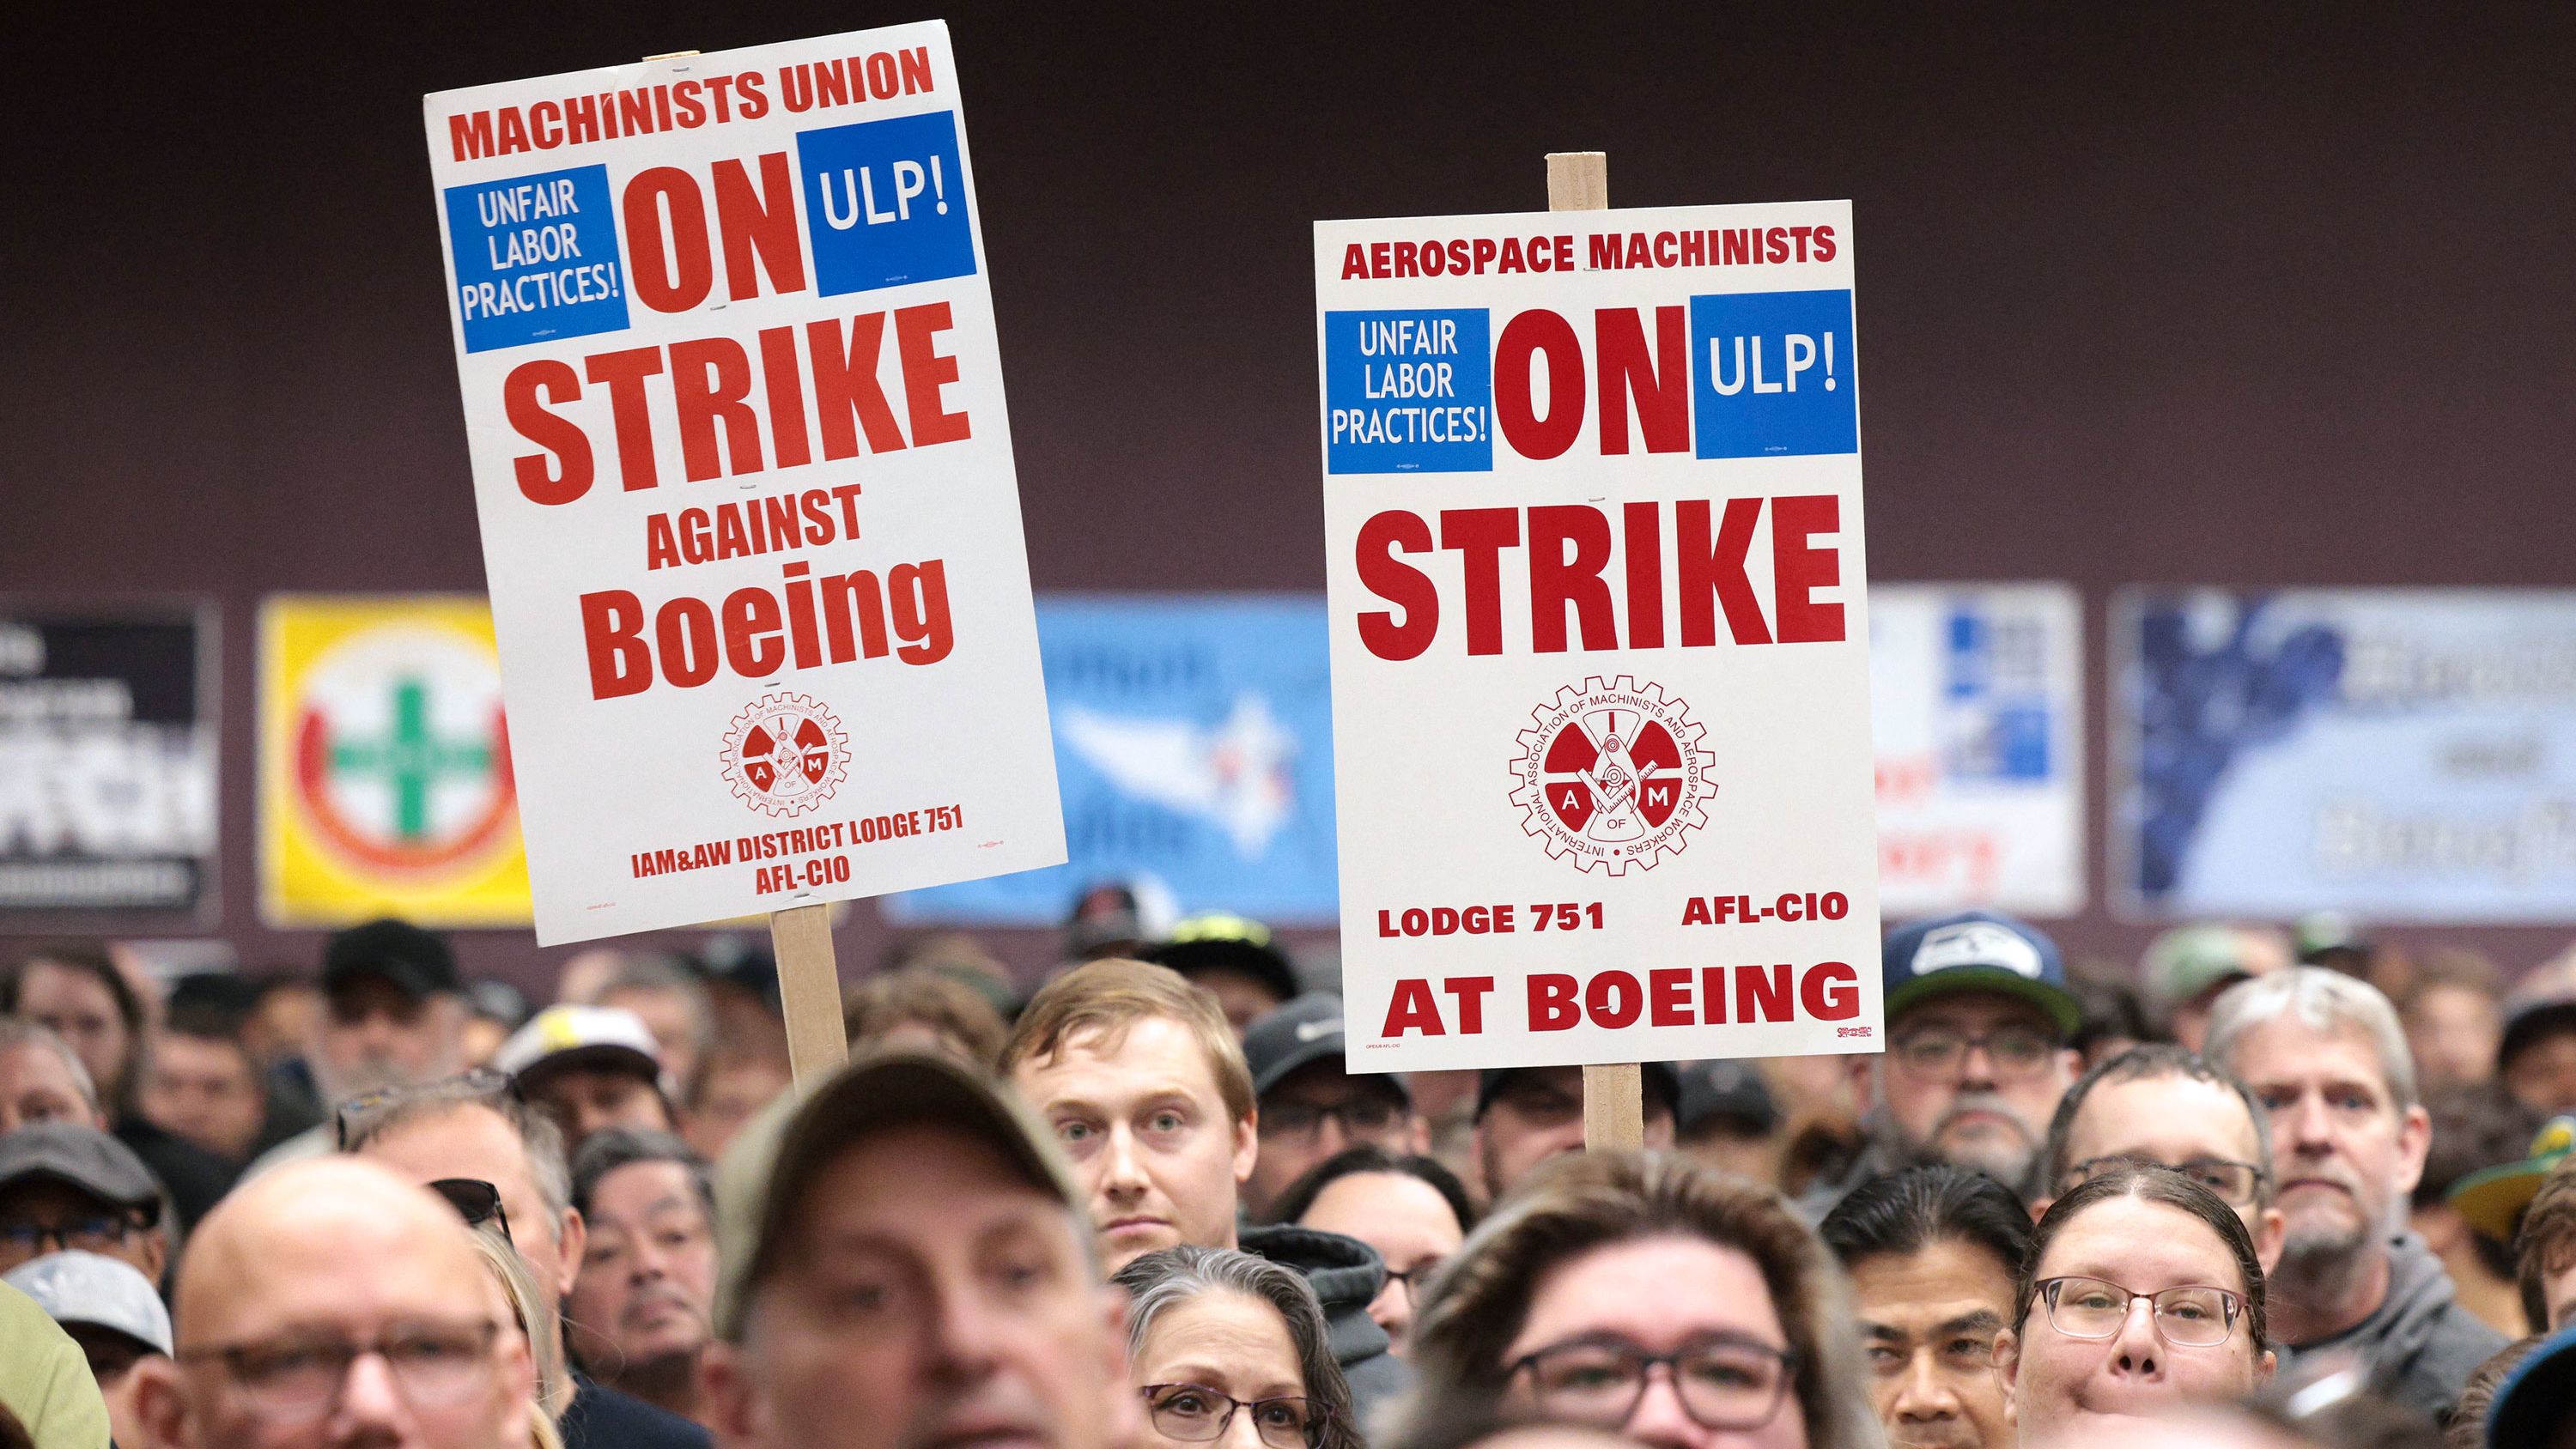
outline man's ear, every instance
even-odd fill
[[[2419,1104],[2407,1108],[2401,1120],[2399,1134],[2400,1156],[2396,1189],[2400,1196],[2410,1194],[2421,1178],[2431,1140],[2431,1126],[2428,1112]]]
[[[2035,1225],[2041,1219],[2056,1199],[2052,1197],[2040,1197],[2032,1201],[2029,1206],[2030,1217]]]
[[[2018,1424],[2017,1394],[2018,1364],[2020,1345],[2016,1334],[2008,1328],[1998,1332],[1994,1346],[1994,1370],[2003,1390],[2006,1423]]]
[[[568,1206],[565,1210],[560,1235],[560,1253],[558,1297],[568,1297],[572,1291],[585,1255],[587,1231],[585,1222],[578,1208]]]
[[[1411,1114],[1410,1125],[1406,1139],[1408,1152],[1415,1156],[1428,1156],[1431,1150],[1432,1130],[1429,1119],[1417,1111]]]
[[[2264,1209],[2259,1217],[2255,1240],[2256,1257],[2268,1277],[2276,1267],[2285,1244],[2286,1232],[2286,1216],[2281,1208],[2274,1206]]]
[[[1257,1122],[1258,1111],[1257,1106],[1234,1125],[1236,1142],[1233,1157],[1233,1173],[1238,1188],[1249,1180],[1257,1163],[1258,1149]]]
[[[136,1417],[159,1449],[191,1449],[190,1421],[185,1388],[176,1363],[155,1353],[139,1360],[131,1371],[131,1389]]]
[[[741,1359],[739,1349],[732,1343],[717,1339],[706,1346],[699,1364],[699,1413],[716,1442],[731,1449],[761,1442],[764,1415]]]
[[[168,1267],[169,1232],[166,1226],[155,1226],[144,1234],[145,1256],[148,1264],[143,1273],[157,1286],[161,1284]]]

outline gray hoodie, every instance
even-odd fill
[[[2282,1355],[2281,1372],[2291,1375],[2329,1358],[2352,1354],[2368,1364],[2372,1389],[2443,1423],[2472,1372],[2508,1341],[2457,1302],[2455,1288],[2441,1262],[2411,1230],[2391,1241],[2389,1288],[2381,1305],[2360,1324],[2334,1336],[2299,1346],[2274,1345]]]
[[[1295,1270],[1305,1277],[1323,1308],[1332,1349],[1346,1377],[1361,1426],[1371,1424],[1378,1409],[1410,1387],[1411,1376],[1403,1362],[1392,1355],[1387,1334],[1368,1314],[1368,1306],[1384,1283],[1384,1265],[1374,1249],[1354,1238],[1293,1225],[1276,1225],[1240,1230],[1239,1245],[1243,1251]]]

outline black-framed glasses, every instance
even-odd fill
[[[1208,1442],[1222,1438],[1238,1410],[1250,1410],[1257,1435],[1271,1449],[1309,1449],[1318,1442],[1330,1415],[1324,1405],[1303,1397],[1284,1397],[1242,1402],[1208,1386],[1182,1383],[1144,1385],[1140,1391],[1156,1429],[1169,1439],[1191,1442]]]
[[[1325,1119],[1337,1121],[1345,1138],[1356,1141],[1378,1141],[1403,1127],[1406,1111],[1399,1103],[1372,1093],[1334,1104],[1286,1102],[1263,1106],[1258,1117],[1258,1133],[1263,1139],[1295,1145],[1310,1145],[1318,1139]]]
[[[2107,1280],[2083,1276],[2044,1279],[2034,1286],[2052,1325],[2064,1337],[2087,1340],[2110,1339],[2119,1332],[2135,1302],[2148,1302],[2152,1321],[2159,1335],[2174,1347],[2213,1347],[2226,1342],[2245,1306],[2242,1296],[2231,1291],[2207,1285],[2182,1285],[2144,1295]]]
[[[1590,1335],[1536,1350],[1507,1365],[1506,1378],[1527,1374],[1532,1397],[1541,1413],[1615,1431],[1635,1416],[1655,1367],[1666,1368],[1684,1413],[1704,1429],[1744,1431],[1771,1423],[1785,1401],[1798,1364],[1795,1353],[1733,1332],[1697,1335],[1671,1354],[1652,1354],[1628,1340],[1611,1335]]]
[[[1446,1259],[1434,1259],[1405,1270],[1385,1269],[1384,1276],[1385,1281],[1403,1285],[1410,1296],[1418,1300],[1431,1281],[1445,1263]]]
[[[1928,1026],[1907,1033],[1892,1042],[1892,1053],[1909,1072],[1924,1077],[1953,1077],[1964,1065],[1971,1052],[1983,1048],[2000,1078],[2023,1078],[2040,1073],[2061,1048],[2057,1037],[2043,1029],[2011,1025],[1986,1034],[1972,1034],[1943,1026]]]
[[[392,1086],[358,1094],[339,1104],[334,1114],[337,1147],[344,1152],[355,1151],[376,1125],[396,1108],[419,1102],[487,1103],[521,1099],[518,1081],[512,1074],[487,1067],[478,1067],[452,1077],[427,1083]]]
[[[478,1228],[487,1223],[494,1224],[503,1240],[515,1244],[506,1213],[496,1186],[488,1181],[462,1178],[448,1178],[430,1181],[425,1185],[456,1209],[469,1228]]]
[[[130,1214],[110,1214],[57,1224],[13,1224],[0,1228],[0,1247],[22,1258],[32,1258],[53,1251],[79,1251],[109,1255],[133,1234],[150,1226]]]
[[[182,1350],[176,1357],[182,1362],[220,1361],[243,1396],[267,1418],[306,1422],[326,1414],[339,1397],[351,1366],[361,1357],[380,1355],[406,1399],[417,1407],[431,1407],[459,1402],[487,1380],[499,1324],[488,1319],[461,1323],[417,1323],[392,1326],[371,1340],[326,1334],[290,1334],[254,1342]]]
[[[2258,1164],[2213,1157],[2194,1157],[2178,1163],[2166,1163],[2136,1154],[2117,1154],[2087,1159],[2070,1167],[2060,1181],[2059,1192],[2068,1192],[2091,1177],[2118,1167],[2159,1166],[2173,1170],[2205,1187],[2229,1205],[2241,1208],[2257,1203],[2270,1179],[2268,1170]]]

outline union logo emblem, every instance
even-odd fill
[[[721,769],[735,796],[756,810],[775,816],[794,816],[816,808],[829,799],[845,777],[850,747],[838,718],[818,701],[799,693],[772,693],[748,706],[731,721],[721,752]]]
[[[1691,719],[1687,704],[1666,694],[1660,686],[1624,675],[1561,688],[1555,699],[1532,710],[1533,726],[1520,731],[1510,770],[1517,783],[1510,800],[1524,808],[1524,832],[1542,840],[1552,858],[1572,860],[1579,869],[1621,875],[1632,865],[1645,870],[1684,848],[1688,834],[1707,822],[1703,802],[1716,794],[1713,754],[1698,747],[1706,726]]]

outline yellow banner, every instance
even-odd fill
[[[278,596],[264,600],[260,618],[259,717],[260,898],[263,920],[277,927],[334,926],[392,914],[432,927],[527,926],[531,904],[489,604],[479,596]]]

